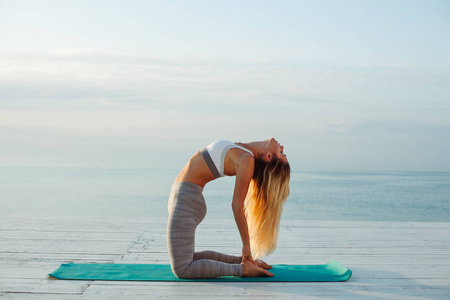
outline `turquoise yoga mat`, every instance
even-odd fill
[[[107,280],[130,281],[229,281],[253,281],[276,282],[315,281],[347,281],[353,273],[334,259],[327,264],[321,265],[274,265],[270,272],[274,273],[274,277],[234,277],[230,276],[211,279],[179,279],[172,273],[170,265],[156,264],[81,264],[75,263],[63,264],[56,270],[48,275],[61,279],[90,280]]]

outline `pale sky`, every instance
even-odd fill
[[[352,170],[357,171],[387,170],[450,171],[450,1],[212,1],[38,1],[0,1],[0,166],[74,166],[182,168],[187,159],[197,150],[215,140],[250,141],[275,137],[283,144],[294,171]]]

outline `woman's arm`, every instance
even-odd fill
[[[232,203],[232,208],[234,216],[242,241],[243,245],[242,252],[242,262],[249,260],[254,263],[251,253],[250,240],[248,229],[247,221],[245,217],[244,210],[244,203],[247,193],[249,185],[253,175],[254,167],[254,158],[249,155],[241,155],[238,165],[238,168],[236,168],[236,180],[233,198]]]

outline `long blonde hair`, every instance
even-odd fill
[[[289,194],[290,167],[288,163],[280,160],[275,157],[269,162],[259,159],[255,159],[255,168],[253,177],[250,183],[244,204],[244,208],[249,231],[252,256],[255,259],[260,258],[274,251],[276,247],[282,208]]]

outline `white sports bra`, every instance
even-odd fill
[[[224,164],[225,156],[228,150],[232,148],[238,148],[248,152],[253,155],[253,153],[249,150],[230,141],[226,140],[220,140],[212,143],[207,146],[201,150],[201,152],[208,166],[215,178],[226,176],[224,173]]]

